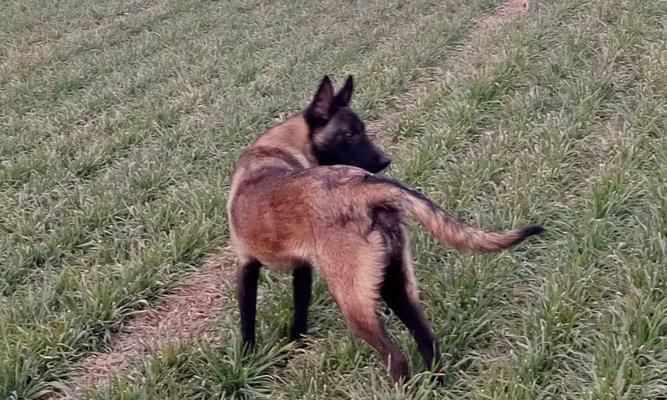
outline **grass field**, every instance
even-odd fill
[[[660,0],[546,0],[536,2],[523,18],[484,28],[474,24],[501,4],[500,0],[397,1],[373,0],[368,2],[199,0],[28,1],[8,0],[0,8],[0,399],[40,398],[64,391],[83,357],[107,349],[110,339],[140,310],[151,308],[227,245],[225,205],[230,169],[243,148],[262,130],[304,106],[322,74],[354,74],[358,87],[353,106],[366,120],[384,127],[378,138],[395,160],[388,174],[420,189],[453,213],[479,227],[499,230],[530,223],[544,224],[549,233],[510,251],[491,256],[463,254],[447,249],[416,227],[412,247],[425,310],[441,340],[446,360],[444,384],[436,385],[424,371],[411,337],[393,316],[382,310],[396,342],[408,352],[414,379],[402,388],[392,386],[377,355],[350,332],[321,281],[315,287],[308,345],[300,350],[286,345],[285,336],[291,316],[291,278],[276,274],[262,274],[258,323],[258,350],[246,357],[239,350],[237,308],[231,292],[215,319],[219,340],[182,340],[131,362],[130,368],[82,397],[94,399],[203,399],[207,398],[336,399],[666,399],[667,387],[667,2]],[[409,89],[421,81],[418,97]]]

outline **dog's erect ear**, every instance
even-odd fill
[[[334,105],[337,107],[346,107],[349,105],[354,89],[353,75],[348,75],[348,76],[344,85],[341,89],[336,95],[334,101]]]
[[[334,95],[334,91],[332,83],[329,77],[325,75],[321,81],[317,90],[307,111],[310,117],[322,120],[328,120],[331,116],[331,111]]]

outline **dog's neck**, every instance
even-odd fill
[[[296,159],[303,169],[310,168],[318,165],[317,161],[313,153],[312,146],[309,137],[309,128],[302,114],[297,114],[281,124],[275,126],[256,139],[251,148],[259,148],[278,149],[287,152]]]

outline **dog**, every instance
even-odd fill
[[[437,368],[440,364],[439,343],[421,308],[412,264],[405,215],[413,217],[441,242],[456,249],[490,252],[506,249],[544,230],[539,225],[503,232],[486,232],[475,229],[457,220],[419,192],[389,178],[374,175],[389,166],[391,159],[368,138],[363,122],[349,106],[354,89],[353,76],[348,76],[344,85],[336,94],[329,76],[321,80],[308,108],[273,127],[257,138],[240,157],[233,172],[227,206],[230,241],[237,258],[237,291],[243,340],[248,349],[254,345],[258,278],[261,267],[292,273],[294,310],[290,339],[295,341],[307,333],[308,308],[311,300],[312,271],[317,270],[352,330],[379,353],[388,365],[390,377],[396,381],[409,378],[407,359],[391,340],[376,311],[380,297],[410,331],[415,340],[427,368]]]

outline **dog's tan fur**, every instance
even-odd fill
[[[401,301],[410,302],[410,311],[422,319],[417,287],[410,259],[408,238],[403,219],[404,213],[413,216],[432,234],[446,244],[460,250],[495,251],[510,247],[534,232],[523,229],[500,233],[482,232],[456,221],[448,214],[417,192],[396,182],[376,176],[361,168],[347,165],[320,166],[314,147],[324,144],[345,127],[334,119],[314,130],[303,112],[270,129],[256,140],[240,158],[233,174],[228,206],[230,237],[233,248],[239,259],[240,277],[246,265],[256,262],[271,269],[289,271],[305,266],[314,268],[324,280],[353,330],[376,349],[389,363],[392,377],[398,379],[407,376],[407,363],[402,353],[393,345],[376,314],[376,307],[387,269],[393,254],[399,267],[395,273],[405,291]],[[433,343],[437,343],[428,325],[424,334]],[[382,296],[393,296],[387,288]]]

